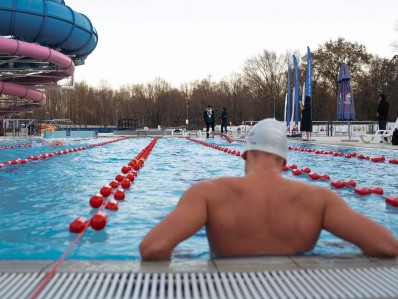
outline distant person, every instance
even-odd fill
[[[224,129],[225,129],[225,133],[229,133],[227,131],[228,120],[228,116],[227,109],[225,106],[222,110],[220,118],[221,120],[221,133],[224,133]]]
[[[211,105],[210,104],[204,112],[204,119],[206,126],[206,134],[208,139],[209,137],[209,130],[211,126],[212,131],[214,131],[214,127],[215,121],[214,112],[211,107]]]
[[[140,244],[140,253],[143,260],[165,260],[170,258],[173,250],[179,243],[193,235],[205,225],[211,256],[223,257],[284,254],[289,255],[301,254],[313,250],[323,229],[357,246],[370,256],[394,258],[398,256],[398,240],[384,227],[350,208],[336,192],[317,185],[286,179],[281,175],[282,167],[286,162],[288,150],[285,128],[283,124],[273,119],[266,119],[256,124],[251,131],[242,156],[245,160],[245,175],[236,177],[223,177],[201,181],[191,186],[182,196],[174,210],[149,231]]]
[[[310,137],[312,130],[312,116],[311,97],[309,96],[305,96],[304,102],[304,106],[301,101],[299,102],[302,115],[300,126],[300,131],[306,133],[306,137],[305,141],[310,141]]]
[[[62,146],[65,144],[60,140],[56,140],[49,142],[49,145],[53,147],[56,146]]]
[[[233,141],[233,139],[231,137],[224,133],[221,133],[213,131],[212,134],[215,135],[219,135],[221,136],[230,143],[234,142]]]
[[[378,95],[378,99],[377,114],[378,124],[379,130],[386,130],[387,121],[389,109],[389,103],[386,101],[384,92]]]

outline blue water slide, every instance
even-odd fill
[[[32,42],[58,50],[64,54],[71,55],[76,65],[82,64],[87,56],[94,50],[98,42],[98,34],[89,19],[84,15],[76,12],[66,5],[63,0],[0,0],[0,35],[12,37],[23,41]]]

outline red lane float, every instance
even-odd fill
[[[383,189],[381,187],[377,186],[370,186],[369,188],[370,192],[378,195],[383,195],[384,193]]]
[[[101,211],[98,211],[91,217],[90,222],[90,226],[95,230],[102,230],[106,225],[107,224],[108,216],[105,212]]]
[[[131,181],[130,180],[126,178],[126,179],[123,180],[120,184],[123,189],[129,189],[131,185]]]
[[[312,180],[316,180],[320,179],[320,175],[318,173],[314,172],[310,172],[308,175]]]
[[[292,173],[296,176],[300,176],[302,173],[302,171],[298,169],[292,169]]]
[[[105,209],[116,211],[118,210],[118,202],[115,200],[109,200],[111,201],[107,201],[105,205]]]
[[[85,230],[87,226],[88,228],[89,223],[87,219],[83,217],[77,217],[76,219],[72,221],[69,228],[70,232],[75,233],[80,233]]]
[[[371,194],[371,192],[369,188],[358,186],[356,186],[354,190],[356,194],[363,196]]]
[[[89,202],[91,207],[95,208],[99,208],[104,202],[104,196],[99,193],[98,193],[91,197]]]
[[[354,180],[350,179],[347,179],[343,181],[344,184],[349,187],[354,187],[352,188],[356,187],[356,182]]]
[[[342,181],[338,180],[331,180],[331,185],[335,188],[339,189],[344,187],[345,185]]]
[[[330,176],[329,175],[325,173],[326,174],[322,174],[320,175],[321,179],[326,180],[330,180]]]
[[[117,180],[113,180],[109,183],[109,187],[110,186],[113,188],[117,188],[119,186],[119,182]]]
[[[389,195],[387,196],[386,197],[386,201],[385,199],[386,204],[395,208],[398,208],[398,196],[394,195]]]
[[[115,191],[114,195],[114,199],[117,200],[124,200],[125,198],[125,191],[123,189],[119,189]]]
[[[100,194],[104,197],[109,197],[112,193],[112,187],[110,185],[107,185],[103,186],[100,190]]]
[[[120,174],[118,174],[117,176],[116,174],[115,180],[119,181],[117,182],[122,182],[124,180],[124,176]]]

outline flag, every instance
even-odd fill
[[[286,116],[286,124],[289,128],[290,131],[290,124],[291,116],[290,118],[291,113],[290,104],[291,98],[290,91],[291,87],[290,78],[290,64],[288,61],[288,65],[287,82],[287,93],[286,97],[287,97],[286,103],[287,101],[285,114]]]
[[[298,67],[297,60],[295,55],[293,55],[294,73],[294,108],[295,112],[294,121],[296,126],[298,126],[299,116],[299,92],[298,83],[299,85],[298,78]]]
[[[307,62],[306,71],[305,90],[305,96],[310,96],[312,99],[312,62],[310,49],[311,48],[307,47]]]

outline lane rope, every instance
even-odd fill
[[[56,272],[58,268],[65,259],[72,249],[91,225],[86,219],[82,217],[78,217],[77,219],[81,218],[80,219],[82,224],[81,229],[78,234],[74,240],[60,258],[46,275],[40,283],[34,290],[29,298],[30,299],[35,299],[40,293]],[[141,169],[143,166],[146,159],[149,155],[154,147],[158,139],[158,136],[134,158],[130,163],[137,163],[135,168]],[[102,204],[97,213],[93,215],[92,219],[96,214],[101,213],[105,213],[101,211],[103,206]]]

